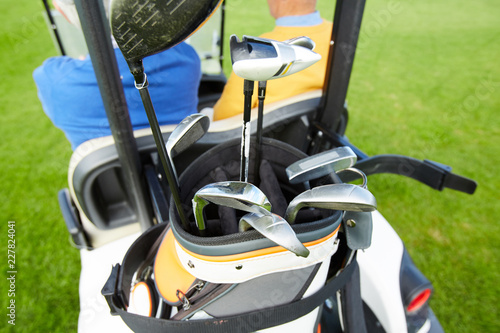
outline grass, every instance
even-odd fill
[[[500,3],[492,0],[466,1],[462,0],[420,1],[367,0],[348,96],[350,119],[347,134],[351,141],[370,155],[392,153],[432,160],[450,165],[456,173],[475,179],[480,186],[472,197],[449,189],[439,193],[412,180],[397,176],[379,175],[369,178],[370,190],[376,195],[380,210],[400,235],[418,266],[434,284],[435,290],[432,306],[446,332],[499,332],[500,328],[498,305],[499,281],[499,225],[494,217],[500,215],[498,200],[499,178],[496,174],[500,160],[498,114],[500,107],[500,26],[498,22]],[[43,113],[31,75],[32,71],[55,52],[41,14],[41,2],[17,2],[0,4],[3,24],[0,31],[2,73],[0,114],[1,118],[0,164],[1,242],[7,244],[7,221],[16,221],[16,328],[1,324],[0,331],[37,332],[67,332],[76,330],[78,313],[79,254],[70,244],[56,199],[57,191],[66,186],[67,165],[71,154],[70,145]],[[267,13],[266,0],[232,0],[228,5],[226,33],[257,35],[272,28],[273,22]],[[4,280],[0,285],[2,310],[8,306],[7,286]],[[324,17],[332,17],[332,5],[322,0],[319,5]],[[7,271],[7,256],[0,264],[5,276]]]

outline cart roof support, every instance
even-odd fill
[[[87,44],[108,119],[123,173],[124,188],[127,189],[127,194],[142,229],[146,230],[152,223],[145,184],[143,180],[140,159],[130,119],[116,59],[112,45],[110,28],[103,7],[101,0],[76,0],[75,2],[85,39]]]
[[[330,49],[328,63],[326,73],[322,99],[316,121],[326,128],[335,131],[339,125],[345,102],[359,34],[365,5],[365,0],[337,0],[336,5],[332,33],[332,39],[334,43],[330,45]]]

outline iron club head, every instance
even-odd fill
[[[309,255],[309,251],[298,239],[294,231],[288,222],[280,216],[275,214],[267,215],[262,215],[253,213],[249,213],[242,217],[239,222],[239,228],[240,232],[245,231],[252,227],[265,237],[299,256],[306,257]]]
[[[264,215],[270,215],[271,208],[271,204],[263,192],[259,188],[252,184],[238,181],[226,181],[207,185],[197,191],[192,200],[193,208],[195,219],[198,229],[203,231],[206,227],[203,215],[203,210],[205,206],[211,203],[244,211]]]
[[[177,171],[173,162],[173,158],[191,146],[206,134],[210,125],[210,121],[208,116],[200,114],[192,114],[181,121],[171,133],[166,143],[166,148],[167,152],[177,184],[179,183]]]
[[[206,134],[210,125],[209,117],[205,115],[197,113],[188,116],[181,121],[172,132],[169,137],[166,144],[167,151],[172,158],[184,151]]]
[[[357,157],[350,147],[344,146],[346,147],[340,147],[307,157],[292,164],[286,168],[286,173],[289,179],[290,183],[295,184],[302,183],[328,175],[328,174],[349,168],[355,164],[357,160]]]
[[[310,207],[337,210],[351,211],[368,212],[376,210],[377,206],[375,198],[371,192],[357,185],[351,184],[334,184],[332,185],[326,185],[313,188],[302,193],[297,196],[290,202],[285,215],[286,220],[293,224],[300,209],[304,207]]]

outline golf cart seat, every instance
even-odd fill
[[[129,235],[140,232],[140,226],[124,185],[120,164],[112,135],[86,141],[75,150],[71,158],[68,173],[68,188],[60,191],[59,200],[65,221],[76,246],[89,249],[96,248]],[[263,134],[295,145],[300,149],[307,131],[308,117],[315,113],[322,94],[321,90],[316,90],[265,106],[263,125]],[[198,156],[209,148],[232,139],[241,137],[242,115],[236,116],[211,123],[208,133],[189,149],[174,158],[174,162],[179,174]],[[137,145],[144,173],[149,182],[148,186],[156,186],[160,183],[157,176],[161,169],[158,165],[156,147],[152,133],[149,128],[134,130]],[[161,126],[165,141],[176,125]],[[252,113],[252,133],[255,133],[257,113],[256,108]],[[164,193],[168,192],[167,185],[162,183]]]

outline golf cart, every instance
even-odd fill
[[[338,45],[347,45],[355,49],[365,1],[337,1],[332,36],[335,41],[331,49],[324,89],[265,106],[263,119],[261,159],[269,162],[268,173],[260,165],[260,178],[268,180],[272,173],[288,205],[300,198],[305,205],[305,193],[311,197],[313,216],[299,218],[293,229],[301,243],[318,245],[330,255],[294,267],[307,277],[291,297],[270,307],[249,307],[241,313],[229,313],[238,290],[255,291],[265,279],[276,290],[280,272],[293,271],[285,264],[299,259],[287,256],[283,267],[278,271],[263,270],[257,278],[229,278],[232,274],[214,276],[198,269],[218,256],[236,254],[230,244],[248,245],[246,252],[282,244],[270,241],[270,236],[261,236],[254,217],[237,216],[256,230],[247,229],[232,236],[224,234],[220,221],[211,222],[220,210],[212,208],[204,214],[210,236],[201,235],[202,228],[194,223],[194,210],[190,203],[196,197],[215,203],[219,189],[211,188],[209,194],[201,191],[214,182],[233,182],[238,173],[227,169],[221,180],[213,175],[220,164],[228,167],[239,158],[240,116],[212,123],[201,139],[180,148],[174,160],[180,188],[176,198],[171,164],[164,168],[166,154],[161,140],[169,141],[178,127],[173,126],[133,131],[128,118],[123,118],[114,101],[124,99],[108,33],[109,29],[98,1],[76,1],[85,37],[97,76],[113,135],[88,141],[76,149],[71,159],[68,175],[68,189],[59,192],[59,200],[68,229],[76,245],[81,249],[82,269],[80,284],[81,313],[79,327],[81,331],[109,328],[115,331],[129,327],[138,332],[163,328],[195,331],[203,326],[215,331],[229,331],[237,325],[245,332],[271,328],[290,331],[290,325],[315,331],[319,323],[324,331],[383,332],[438,332],[443,330],[427,304],[432,291],[431,283],[415,267],[398,236],[384,218],[375,210],[376,204],[368,199],[358,202],[349,201],[346,206],[335,206],[345,197],[333,198],[345,183],[377,173],[391,173],[408,176],[439,190],[446,187],[472,194],[476,186],[475,182],[452,173],[450,168],[434,162],[393,155],[368,156],[350,143],[344,135],[347,122],[345,100],[355,52],[344,53]],[[193,275],[221,290],[230,285],[214,298],[198,307],[192,297],[183,291],[176,306],[169,305],[169,311],[156,309],[161,318],[141,316],[128,311],[134,275],[143,263],[160,254],[160,241],[170,235],[188,251],[181,251]],[[313,166],[300,168],[301,173],[316,171],[324,153],[346,147],[354,154],[347,165],[337,170],[329,163],[326,174],[293,184],[285,170],[299,161]],[[221,91],[220,72],[206,90],[200,90],[202,106],[210,105]],[[224,205],[231,207],[235,193],[224,198]],[[238,272],[243,272],[249,263],[233,265]],[[366,190],[363,186],[352,185],[348,191]],[[187,213],[189,227],[185,227],[181,212]],[[324,185],[329,189],[326,195],[317,192]],[[255,153],[255,144],[251,141],[250,148],[250,157]],[[190,233],[191,228],[198,228],[200,235]],[[343,173],[340,180],[336,172],[356,168]],[[108,305],[115,317],[110,316],[106,309]],[[414,173],[405,172],[410,165]],[[272,319],[264,315],[273,312]],[[251,123],[258,123],[255,115]]]

